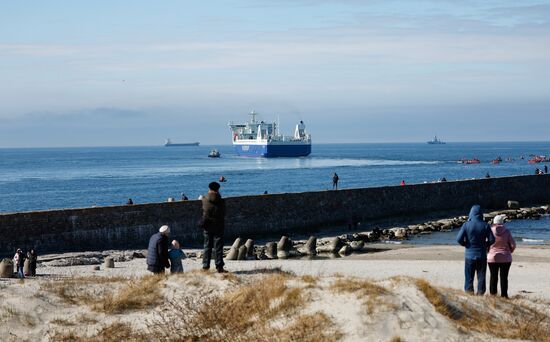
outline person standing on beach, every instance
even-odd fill
[[[216,182],[212,182],[208,185],[209,189],[208,193],[203,196],[202,201],[203,214],[200,225],[203,230],[204,236],[204,248],[202,269],[207,271],[210,267],[210,263],[212,255],[212,249],[214,248],[215,265],[218,273],[224,273],[228,272],[224,269],[223,252],[223,246],[224,244],[223,237],[225,225],[225,203],[219,192],[220,184]]]
[[[14,256],[13,260],[17,270],[17,273],[18,277],[22,279],[25,278],[24,271],[25,254],[23,252],[20,248],[18,248]]]
[[[333,190],[337,190],[338,189],[338,185],[339,177],[336,172],[333,175],[332,179],[333,185],[332,183],[333,189]]]
[[[494,218],[491,230],[495,237],[495,243],[490,248],[487,257],[490,273],[490,295],[497,295],[497,285],[500,272],[501,297],[508,298],[508,275],[512,260],[512,254],[516,247],[516,243],[508,229],[504,225],[505,215],[498,215]]]
[[[29,261],[29,275],[34,277],[35,276],[36,276],[37,255],[37,254],[34,248],[32,248],[32,250],[31,248],[27,254],[27,257]]]
[[[486,290],[487,249],[495,242],[495,238],[488,224],[483,219],[483,213],[480,205],[475,205],[471,208],[468,220],[462,226],[457,236],[457,242],[461,245],[465,247],[465,280],[464,291],[473,293],[474,289],[473,284],[475,275],[477,274],[477,295],[483,295]]]
[[[170,251],[168,253],[170,260],[170,265],[171,263],[170,269],[171,273],[183,273],[183,269],[182,260],[185,256],[184,252],[182,251],[179,243],[177,240],[173,240],[172,242]]]
[[[168,225],[164,225],[160,227],[159,232],[151,236],[149,241],[147,259],[148,270],[156,274],[165,274],[165,268],[169,268],[170,266],[168,254],[168,237],[170,233],[170,229]]]

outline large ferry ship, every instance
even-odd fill
[[[167,139],[166,140],[164,146],[167,147],[187,146],[199,146],[200,143],[199,142],[181,143],[176,143],[172,142],[169,138]]]
[[[294,136],[285,136],[280,133],[278,123],[273,122],[269,123],[256,120],[258,113],[251,111],[251,121],[243,124],[234,124],[230,121],[229,126],[232,133],[232,143],[237,154],[241,156],[258,157],[293,157],[308,156],[311,152],[311,136],[305,131],[305,125],[302,120],[296,126]]]

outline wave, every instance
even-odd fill
[[[545,241],[542,239],[535,239],[525,238],[521,238],[521,241],[528,244],[545,244]]]
[[[177,176],[205,174],[214,172],[220,174],[239,171],[271,170],[316,169],[344,167],[366,167],[428,165],[435,165],[442,162],[436,161],[404,160],[367,159],[355,158],[276,158],[272,159],[260,158],[245,158],[231,156],[217,160],[200,159],[191,161],[193,165],[185,166],[171,161],[171,165],[158,166],[158,165],[151,166],[143,165],[134,168],[130,166],[115,168],[102,167],[77,169],[41,170],[28,171],[17,174],[4,174],[2,183],[23,181],[21,182],[47,180],[69,180],[115,178],[146,178],[158,176]]]

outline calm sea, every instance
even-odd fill
[[[223,175],[228,181],[222,185],[222,195],[227,196],[250,194],[293,192],[327,189],[331,187],[332,172],[339,173],[341,188],[352,188],[399,184],[401,180],[411,183],[431,182],[443,176],[448,180],[484,177],[486,173],[495,176],[533,174],[536,167],[545,166],[541,164],[535,166],[526,164],[530,154],[550,155],[550,142],[530,142],[526,143],[450,143],[445,145],[407,144],[315,144],[311,156],[302,158],[259,159],[237,157],[230,146],[164,147],[38,148],[34,149],[0,149],[0,212],[12,212],[42,209],[84,207],[94,205],[124,204],[129,197],[136,203],[164,201],[169,197],[180,198],[182,191],[192,200],[205,192],[207,184]],[[456,160],[475,157],[483,162],[478,165],[459,165]],[[498,156],[515,159],[495,166],[489,162]],[[215,147],[221,152],[222,157],[218,159],[207,158],[208,152]]]

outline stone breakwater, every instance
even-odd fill
[[[281,235],[290,236],[313,231],[323,227],[347,223],[352,217],[363,223],[376,219],[401,217],[453,210],[467,212],[474,203],[486,208],[506,208],[509,199],[526,205],[530,205],[550,202],[550,175],[506,177],[425,184],[342,190],[232,197],[227,199],[226,239],[233,239],[240,236],[253,239],[266,236]],[[150,236],[163,224],[171,225],[172,236],[186,246],[197,245],[202,241],[202,231],[196,226],[202,213],[199,200],[133,205],[0,214],[0,255],[12,256],[16,248],[36,248],[40,253],[120,249],[140,249],[145,247]],[[441,223],[440,228],[446,227],[446,223]],[[402,235],[400,229],[396,235]]]

